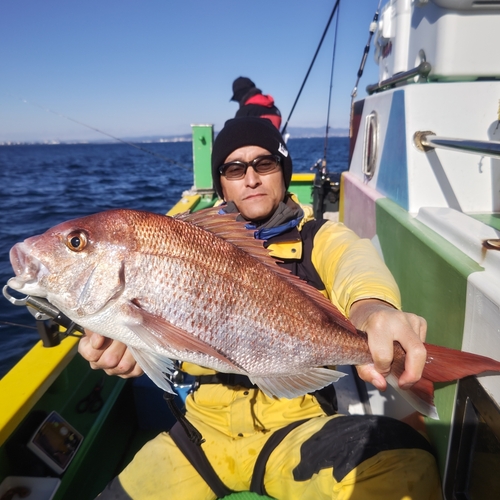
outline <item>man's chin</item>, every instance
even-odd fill
[[[273,207],[253,207],[249,208],[243,207],[240,209],[240,213],[246,220],[258,222],[268,219],[273,213]]]

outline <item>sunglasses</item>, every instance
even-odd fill
[[[245,177],[248,167],[252,167],[257,174],[261,175],[265,175],[273,173],[279,170],[282,161],[278,155],[266,155],[264,156],[260,156],[249,162],[238,161],[234,161],[224,164],[219,167],[219,173],[227,179],[230,180],[239,180]]]

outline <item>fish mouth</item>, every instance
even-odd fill
[[[29,253],[29,249],[25,242],[21,242],[14,245],[10,251],[9,255],[11,264],[15,274],[15,277],[9,279],[8,284],[13,289],[21,291],[25,286],[37,283],[41,275],[47,273],[47,270],[43,264]]]

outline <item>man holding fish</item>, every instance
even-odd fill
[[[210,465],[195,470],[189,444],[180,452],[178,436],[174,441],[168,433],[163,433],[145,445],[133,460],[98,498],[103,499],[213,499],[231,491],[255,491],[279,499],[387,499],[437,500],[441,498],[439,476],[432,451],[426,440],[412,428],[396,420],[375,416],[336,416],[331,386],[298,396],[295,385],[303,383],[290,377],[288,382],[222,374],[185,361],[181,369],[200,378],[198,388],[187,397],[186,417],[203,436],[204,443],[197,447]],[[239,217],[251,224],[271,255],[281,261],[280,265],[318,290],[361,331],[366,332],[373,362],[357,366],[360,377],[381,390],[385,390],[395,354],[394,341],[398,342],[407,354],[398,381],[400,389],[409,389],[420,380],[427,357],[425,346],[426,322],[422,317],[400,311],[399,291],[392,277],[370,242],[360,239],[341,224],[328,221],[314,221],[309,207],[301,207],[287,191],[292,175],[292,162],[281,135],[267,120],[247,117],[229,120],[216,138],[213,150],[212,171],[215,190],[226,203],[220,207],[224,213],[241,213]],[[143,372],[125,344],[88,331],[80,343],[79,352],[95,367],[123,377],[138,376]],[[223,485],[205,482],[214,472]],[[255,486],[255,476],[260,468],[262,476]],[[273,289],[267,289],[269,301],[273,300]],[[317,382],[312,372],[312,387]],[[270,331],[269,343],[274,342]]]

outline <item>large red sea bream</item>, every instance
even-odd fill
[[[173,392],[165,375],[173,369],[172,360],[188,361],[223,372],[245,374],[269,396],[292,398],[325,386],[343,375],[327,366],[349,364],[364,364],[372,361],[365,334],[359,331],[319,292],[277,265],[253,234],[235,219],[235,215],[220,215],[212,209],[177,218],[130,210],[113,210],[65,222],[38,236],[31,237],[13,247],[9,256],[16,276],[8,281],[10,287],[26,294],[45,298],[71,319],[86,328],[126,343],[143,370],[164,390]],[[448,381],[489,370],[500,371],[500,363],[485,357],[426,344],[428,359],[423,378],[406,395],[418,410],[425,414],[436,416],[433,404],[433,381]],[[404,368],[405,353],[399,344],[395,343],[395,359],[389,382],[395,385]]]

